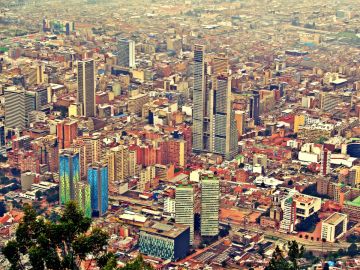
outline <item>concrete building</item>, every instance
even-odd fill
[[[133,40],[123,39],[119,39],[117,45],[117,65],[130,68],[134,68],[136,67],[135,58],[135,43]]]
[[[36,177],[36,174],[32,172],[26,172],[21,174],[21,188],[24,192],[25,191],[31,190],[31,185],[33,184]]]
[[[96,73],[95,62],[92,58],[87,60],[81,61],[78,62],[78,85],[77,98],[77,102],[82,104],[82,115],[86,117],[95,117],[96,115],[95,93],[96,89],[95,80]]]
[[[322,222],[321,233],[321,237],[322,239],[326,239],[327,242],[335,242],[336,239],[340,238],[347,232],[347,228],[348,218],[346,214],[339,213],[335,212],[337,213],[334,213],[323,221]]]
[[[193,243],[194,235],[194,191],[193,186],[190,185],[186,186],[181,185],[176,187],[175,204],[175,208],[176,210],[175,215],[175,219],[176,223],[185,225],[190,227],[190,236],[189,240],[191,245]]]
[[[201,226],[200,230],[201,232],[201,236],[214,236],[218,235],[219,231],[219,211],[220,189],[220,183],[218,178],[213,175],[205,175],[201,177]]]
[[[19,130],[23,130],[26,126],[26,117],[25,97],[25,93],[24,89],[19,88],[15,86],[10,86],[12,87],[8,87],[4,90],[5,102],[5,128],[8,129],[18,128]]]

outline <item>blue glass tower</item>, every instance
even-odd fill
[[[107,212],[108,206],[108,167],[100,163],[94,163],[88,167],[88,182],[90,186],[91,200],[91,205],[92,211],[94,216],[103,216]]]
[[[71,149],[65,149],[60,153],[59,162],[59,168],[60,190],[60,204],[64,204],[71,200],[76,200],[76,186],[80,179],[80,161],[79,154]]]

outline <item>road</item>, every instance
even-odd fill
[[[286,242],[294,240],[305,247],[307,250],[316,251],[337,251],[340,249],[347,249],[350,244],[345,242],[334,243],[326,242],[325,243],[303,239],[298,237],[294,235],[285,234],[274,231],[266,230],[262,230],[254,225],[249,225],[243,226],[243,224],[232,222],[230,222],[223,220],[223,223],[230,223],[233,229],[243,229],[254,232],[259,233],[263,233],[265,238],[270,239],[275,238],[273,241],[277,240],[286,243]]]

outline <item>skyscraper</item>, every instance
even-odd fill
[[[136,67],[135,60],[135,42],[132,40],[124,39],[120,39],[118,40],[117,49],[118,49],[117,54],[117,65],[125,67],[134,68]]]
[[[93,215],[97,216],[103,216],[107,212],[108,206],[108,169],[107,165],[104,165],[100,163],[94,163],[88,167],[88,183],[90,184],[91,196],[91,206]]]
[[[95,63],[93,59],[87,59],[89,60],[79,61],[78,64],[78,82],[77,101],[82,104],[82,112],[83,116],[89,117],[93,117],[96,115],[95,92]]]
[[[228,159],[232,159],[237,151],[237,140],[235,116],[231,105],[231,77],[228,73],[228,60],[223,56],[215,57],[214,60],[213,74],[211,84],[208,82],[206,72],[206,64],[204,60],[204,46],[199,45],[195,45],[194,50],[194,76],[193,99],[193,150],[195,153],[208,152],[219,154]]]
[[[212,141],[213,145],[210,151],[221,155],[227,159],[232,159],[236,155],[237,151],[237,132],[235,118],[235,113],[232,109],[231,102],[231,77],[227,75],[223,74],[224,75],[219,75],[213,78],[213,89],[212,93],[213,99],[213,120],[213,135],[211,132]]]
[[[175,200],[175,219],[176,223],[186,225],[190,227],[190,241],[191,245],[193,243],[194,235],[194,191],[192,185],[184,186],[181,185],[176,187]]]
[[[206,176],[201,177],[201,236],[214,236],[218,235],[219,231],[219,210],[220,188],[219,179],[212,175]]]
[[[9,129],[10,128],[18,128],[21,130],[26,127],[26,121],[25,98],[25,91],[22,89],[15,86],[12,86],[5,89],[4,93],[5,99],[5,128]]]
[[[59,144],[59,148],[61,149],[70,147],[73,141],[77,136],[77,129],[78,125],[77,121],[67,121],[63,120],[57,124],[57,136]]]
[[[207,149],[209,150],[210,146],[210,120],[208,117],[206,109],[206,74],[205,63],[204,59],[205,47],[201,45],[195,45],[194,50],[194,75],[193,98],[193,152],[202,152]]]
[[[321,160],[320,175],[324,176],[328,175],[331,171],[330,171],[331,151],[327,150],[329,149],[324,148],[321,153]]]
[[[260,96],[258,91],[253,91],[253,95],[250,98],[249,111],[249,115],[254,121],[255,126],[260,124]]]
[[[80,177],[80,164],[79,153],[78,153],[72,149],[65,149],[60,152],[59,163],[59,167],[60,189],[60,204],[64,204],[71,200],[76,200],[76,185],[78,181],[79,183]]]
[[[92,214],[91,203],[91,189],[89,183],[81,182],[79,182],[78,181],[76,191],[77,189],[76,196],[76,201],[79,207],[86,217],[87,217],[91,218]]]

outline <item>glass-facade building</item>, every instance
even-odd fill
[[[79,182],[77,186],[76,199],[77,203],[79,207],[86,217],[87,217],[91,218],[92,214],[91,201],[91,189],[89,184],[84,182]]]
[[[108,206],[108,166],[98,163],[89,166],[88,171],[88,182],[90,186],[91,194],[91,206],[93,215],[97,215],[102,216],[107,212]]]
[[[80,179],[80,162],[79,153],[69,149],[66,149],[60,152],[59,163],[59,168],[60,190],[60,204],[64,204],[71,200],[76,200],[76,186]]]
[[[140,252],[150,256],[167,260],[176,261],[185,257],[186,257],[190,247],[189,243],[190,239],[190,229],[188,226],[176,224],[169,225],[167,224],[157,223],[151,227],[143,227],[140,232],[139,244]]]

